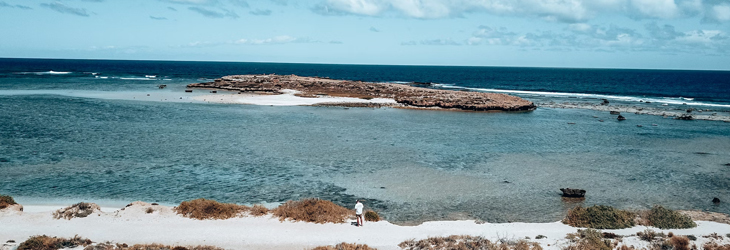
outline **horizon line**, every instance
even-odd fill
[[[473,67],[496,68],[528,68],[551,69],[584,69],[607,70],[629,70],[682,71],[713,71],[730,72],[730,69],[695,69],[673,68],[624,68],[602,67],[571,67],[549,66],[519,66],[509,65],[505,66],[485,65],[449,65],[427,64],[382,64],[360,63],[337,63],[315,62],[287,62],[265,61],[243,61],[221,60],[184,60],[162,59],[116,59],[94,58],[56,58],[34,57],[0,57],[0,60],[12,59],[29,60],[71,60],[94,61],[131,61],[154,62],[197,62],[220,63],[255,63],[278,64],[301,64],[324,65],[341,65],[364,66],[386,66],[417,67]]]

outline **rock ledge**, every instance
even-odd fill
[[[474,111],[528,111],[533,110],[537,107],[531,102],[521,98],[504,94],[430,89],[401,84],[364,82],[360,81],[337,80],[315,77],[305,77],[293,75],[232,75],[223,77],[211,82],[190,84],[187,88],[211,88],[242,92],[268,94],[283,94],[282,90],[290,89],[302,92],[297,96],[316,98],[320,96],[349,97],[360,98],[366,100],[374,98],[390,98],[407,108],[435,108]]]

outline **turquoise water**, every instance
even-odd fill
[[[703,121],[678,121],[654,116],[626,115],[629,121],[615,122],[609,115],[591,111],[542,109],[527,113],[473,113],[387,109],[295,107],[144,102],[78,98],[48,95],[0,96],[1,143],[0,192],[17,196],[77,200],[87,199],[140,200],[172,203],[203,197],[229,202],[245,203],[276,202],[307,197],[317,197],[348,204],[357,198],[368,198],[368,204],[393,221],[417,221],[435,219],[476,218],[489,221],[556,221],[569,206],[561,202],[558,188],[574,187],[588,189],[586,204],[606,204],[626,208],[642,208],[657,204],[675,208],[727,211],[727,205],[714,205],[709,201],[714,197],[730,201],[728,166],[730,147],[727,123]],[[599,123],[593,114],[607,120]]]
[[[172,204],[200,197],[245,204],[281,202],[292,199],[318,197],[351,207],[356,199],[366,198],[365,204],[381,213],[390,221],[408,223],[440,219],[479,219],[491,222],[521,221],[528,222],[547,222],[560,220],[567,209],[575,205],[561,201],[559,188],[569,187],[589,190],[584,205],[601,204],[632,209],[644,209],[656,204],[676,209],[697,209],[728,213],[729,203],[711,204],[713,196],[730,202],[730,124],[712,121],[681,121],[646,115],[623,114],[628,120],[620,122],[607,113],[587,110],[540,109],[523,113],[484,113],[362,108],[290,107],[137,101],[124,93],[182,93],[185,84],[200,81],[197,77],[157,74],[153,80],[144,80],[145,72],[109,73],[74,68],[75,73],[30,75],[9,73],[0,78],[0,193],[39,203],[50,202],[106,201],[117,205],[139,200]],[[156,89],[157,84],[169,84],[166,90]]]

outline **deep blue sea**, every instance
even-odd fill
[[[697,209],[728,213],[730,204],[730,123],[711,121],[681,121],[659,116],[626,114],[628,120],[620,123],[604,111],[540,108],[528,113],[488,113],[358,108],[216,104],[167,100],[185,100],[184,86],[232,74],[292,74],[380,82],[431,82],[437,88],[513,93],[529,100],[582,100],[599,102],[603,98],[640,105],[639,100],[652,100],[652,105],[682,105],[725,112],[730,108],[730,71],[709,71],[412,66],[346,65],[259,63],[0,59],[0,194],[8,194],[25,204],[71,203],[84,200],[112,206],[138,200],[171,204],[200,197],[244,204],[272,203],[315,196],[349,206],[358,198],[367,199],[366,205],[395,222],[415,222],[440,219],[479,219],[491,222],[519,221],[532,222],[558,221],[571,206],[601,204],[632,209],[661,205],[675,209]],[[587,199],[581,203],[566,203],[559,198],[561,186],[587,189]],[[715,205],[711,201],[714,196],[726,202]],[[141,98],[161,96],[159,102]]]

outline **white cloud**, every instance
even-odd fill
[[[328,15],[350,14],[368,16],[382,16],[391,15],[425,19],[458,17],[471,13],[482,12],[497,15],[526,16],[541,18],[547,20],[573,23],[587,21],[601,15],[624,15],[636,19],[673,19],[699,15],[707,10],[710,3],[699,0],[389,0],[322,0],[313,10],[318,13]],[[730,20],[730,8],[725,5],[718,5],[711,8],[713,20]]]
[[[675,18],[680,16],[680,11],[678,7],[673,0],[632,0],[631,4],[638,12],[647,17],[668,19]]]
[[[521,33],[512,31],[502,27],[497,28],[484,25],[478,27],[471,36],[461,41],[439,39],[429,40],[424,40],[420,42],[412,41],[401,43],[401,45],[459,45],[464,44],[476,46],[512,46],[545,50],[555,50],[559,51],[568,50],[584,50],[612,52],[617,51],[659,51],[677,53],[727,54],[730,47],[730,37],[721,30],[703,30],[677,31],[673,25],[658,25],[655,21],[645,25],[645,33],[633,29],[612,25],[605,26],[580,23],[567,25],[568,28],[561,32],[543,31]]]
[[[708,13],[709,16],[713,16],[711,17],[716,21],[724,22],[725,21],[730,21],[730,3],[726,4],[716,5],[712,7],[710,13]]]
[[[281,36],[277,36],[272,38],[260,39],[240,39],[232,43],[237,44],[262,45],[269,44],[275,44],[298,43],[305,43],[318,42],[308,39],[310,38],[297,38],[285,35]]]

